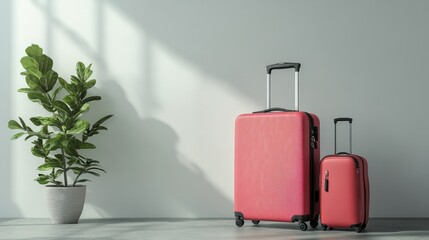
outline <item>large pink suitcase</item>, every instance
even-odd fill
[[[370,197],[367,160],[365,158],[355,154],[351,154],[352,147],[351,136],[351,129],[352,118],[334,118],[335,128],[335,144],[334,155],[330,155],[323,158],[321,162],[320,175],[321,203],[320,220],[323,230],[337,228],[353,228],[356,232],[360,232],[365,229],[368,222],[369,210],[369,199]],[[346,121],[350,123],[350,149],[349,153],[344,152],[336,153],[336,129],[338,121]]]
[[[249,114],[243,114],[237,117],[235,124],[235,162],[234,171],[235,177],[234,202],[235,222],[238,227],[243,226],[245,220],[251,220],[256,225],[261,221],[299,222],[300,229],[305,231],[307,227],[306,221],[310,221],[310,225],[315,228],[318,223],[319,206],[318,179],[320,152],[319,143],[319,119],[315,114],[298,111],[298,76],[300,68],[300,63],[282,63],[267,66],[267,109]],[[275,69],[286,69],[295,68],[295,110],[288,110],[281,108],[270,108],[271,71]]]

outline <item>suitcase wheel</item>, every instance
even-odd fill
[[[317,228],[318,224],[318,217],[315,217],[314,219],[310,221],[310,226],[313,228]]]
[[[322,228],[324,232],[325,231],[328,229],[328,226],[324,224],[322,224]]]
[[[252,220],[252,223],[256,225],[260,223],[260,221],[258,220]]]
[[[299,227],[301,231],[306,231],[307,229],[307,224],[305,222],[301,222],[300,224],[299,222]]]
[[[354,230],[358,233],[362,232],[363,228],[361,227],[355,227]]]
[[[244,220],[240,218],[238,219],[237,220],[236,218],[235,223],[237,227],[242,227],[244,224]]]

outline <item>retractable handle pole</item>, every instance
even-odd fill
[[[294,68],[295,70],[295,110],[298,111],[299,109],[299,72],[301,65],[300,63],[290,63],[284,62],[286,63],[280,63],[268,65],[266,66],[267,72],[267,109],[271,108],[271,71],[277,69],[285,69]]]
[[[345,121],[349,122],[349,137],[350,152],[349,152],[351,155],[352,151],[352,123],[353,119],[351,118],[347,118],[344,117],[340,118],[335,118],[334,121],[335,128],[334,129],[334,154],[337,154],[337,122],[340,122]]]

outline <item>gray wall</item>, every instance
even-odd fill
[[[302,62],[300,109],[318,114],[321,120],[321,144],[322,156],[333,152],[333,117],[353,116],[353,150],[368,159],[371,185],[371,217],[429,217],[428,161],[426,151],[428,147],[426,120],[429,116],[427,108],[429,83],[427,71],[429,63],[428,1],[196,1],[26,1],[15,1],[11,13],[9,0],[0,4],[2,53],[0,60],[2,85],[1,90],[1,133],[0,145],[3,158],[0,172],[1,186],[5,193],[1,199],[0,217],[48,217],[43,200],[43,189],[31,180],[36,176],[35,168],[40,163],[29,154],[29,146],[19,142],[9,143],[10,132],[5,128],[7,120],[19,116],[29,117],[40,112],[15,90],[24,84],[19,75],[19,59],[28,43],[38,42],[56,61],[56,69],[65,76],[71,74],[75,61],[93,62],[99,85],[96,92],[105,98],[94,106],[90,118],[113,112],[117,116],[108,124],[110,131],[96,139],[97,152],[92,154],[102,161],[109,173],[90,183],[84,217],[230,217],[233,209],[233,119],[239,114],[261,109],[265,107],[265,64],[285,61]],[[273,72],[274,105],[293,107],[293,73]],[[340,149],[347,149],[347,129],[342,124],[339,145]]]

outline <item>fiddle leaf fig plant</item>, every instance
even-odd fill
[[[88,141],[94,136],[98,134],[103,130],[108,130],[102,124],[114,115],[104,116],[93,124],[82,118],[90,109],[90,102],[102,100],[100,96],[92,96],[88,95],[89,90],[96,84],[96,80],[91,78],[92,72],[90,63],[87,67],[79,61],[76,65],[76,75],[72,75],[69,82],[60,77],[53,69],[53,60],[43,53],[43,49],[34,44],[25,49],[26,55],[20,60],[25,71],[21,73],[25,78],[28,87],[17,90],[27,94],[29,100],[40,104],[49,113],[45,116],[35,116],[28,119],[35,126],[31,126],[19,116],[19,121],[9,120],[8,128],[20,131],[12,136],[12,141],[24,136],[26,140],[32,139],[32,145],[31,151],[33,155],[43,159],[43,163],[36,169],[41,172],[35,180],[42,185],[49,184],[57,186],[75,186],[80,183],[90,181],[86,176],[91,175],[98,176],[105,171],[100,165],[99,161],[83,155],[82,150],[97,148],[94,144]],[[74,177],[73,183],[68,183],[68,176]]]

